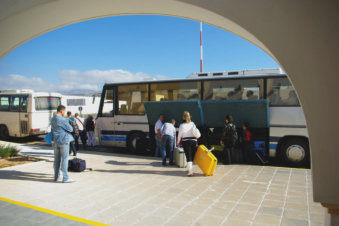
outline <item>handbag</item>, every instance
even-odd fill
[[[44,139],[50,146],[52,143],[52,132],[49,132],[44,138]]]
[[[192,129],[192,133],[194,137],[198,139],[199,138],[201,137],[201,134],[198,128],[197,128],[195,124],[194,125]]]

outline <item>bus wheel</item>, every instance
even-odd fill
[[[310,160],[310,156],[308,143],[306,140],[299,138],[292,138],[287,140],[282,143],[279,149],[280,154],[284,163],[291,167],[309,167]]]
[[[134,154],[140,154],[144,152],[145,152],[146,146],[146,140],[145,135],[139,132],[135,132],[137,133],[133,133],[128,136],[127,145],[128,149]]]
[[[6,126],[4,125],[0,125],[0,139],[4,140],[8,140],[9,138],[9,132]]]

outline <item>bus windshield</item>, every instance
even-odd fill
[[[59,105],[61,104],[60,99],[59,97],[36,97],[35,100],[35,108],[37,111],[42,110],[56,110]]]

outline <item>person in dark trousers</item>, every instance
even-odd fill
[[[93,120],[93,116],[91,115],[89,115],[85,121],[85,128],[87,132],[88,142],[88,146],[92,148],[96,147],[95,146],[95,122]]]
[[[197,147],[197,139],[194,135],[193,133],[193,129],[196,128],[195,123],[191,121],[191,117],[189,112],[185,111],[183,114],[183,118],[184,122],[180,124],[178,135],[177,145],[178,147],[182,138],[182,146],[183,146],[187,161],[187,172],[188,170],[187,176],[193,176],[193,153],[196,151]]]
[[[245,122],[242,126],[242,131],[240,139],[240,147],[242,152],[243,158],[243,160],[245,164],[249,164],[251,163],[250,159],[250,150],[252,146],[252,134],[249,129],[250,127],[249,123],[247,122]]]
[[[70,142],[70,148],[69,153],[70,155],[73,151],[73,156],[76,156],[77,154],[77,150],[75,144],[75,138],[79,136],[79,132],[78,127],[75,121],[75,119],[76,118],[72,117],[72,113],[69,110],[67,113],[67,117],[69,120],[70,125],[74,128],[73,129],[72,135],[74,139],[74,140]]]
[[[227,115],[225,118],[225,125],[222,137],[219,144],[224,145],[223,155],[222,159],[224,164],[231,164],[233,159],[233,163],[234,161],[236,153],[235,152],[235,146],[237,139],[237,134],[235,125],[233,123],[233,118],[231,115]]]
[[[87,136],[86,129],[85,131],[84,124],[84,119],[79,116],[79,113],[76,113],[75,116],[75,120],[77,124],[79,132],[79,134],[80,135],[76,137],[75,138],[75,145],[78,152],[79,148],[79,136],[82,142],[83,147],[84,149],[86,148]]]

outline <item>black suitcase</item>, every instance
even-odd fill
[[[68,171],[79,172],[81,172],[85,170],[86,168],[86,161],[82,159],[77,158],[73,158],[75,159],[69,160],[68,165]]]

